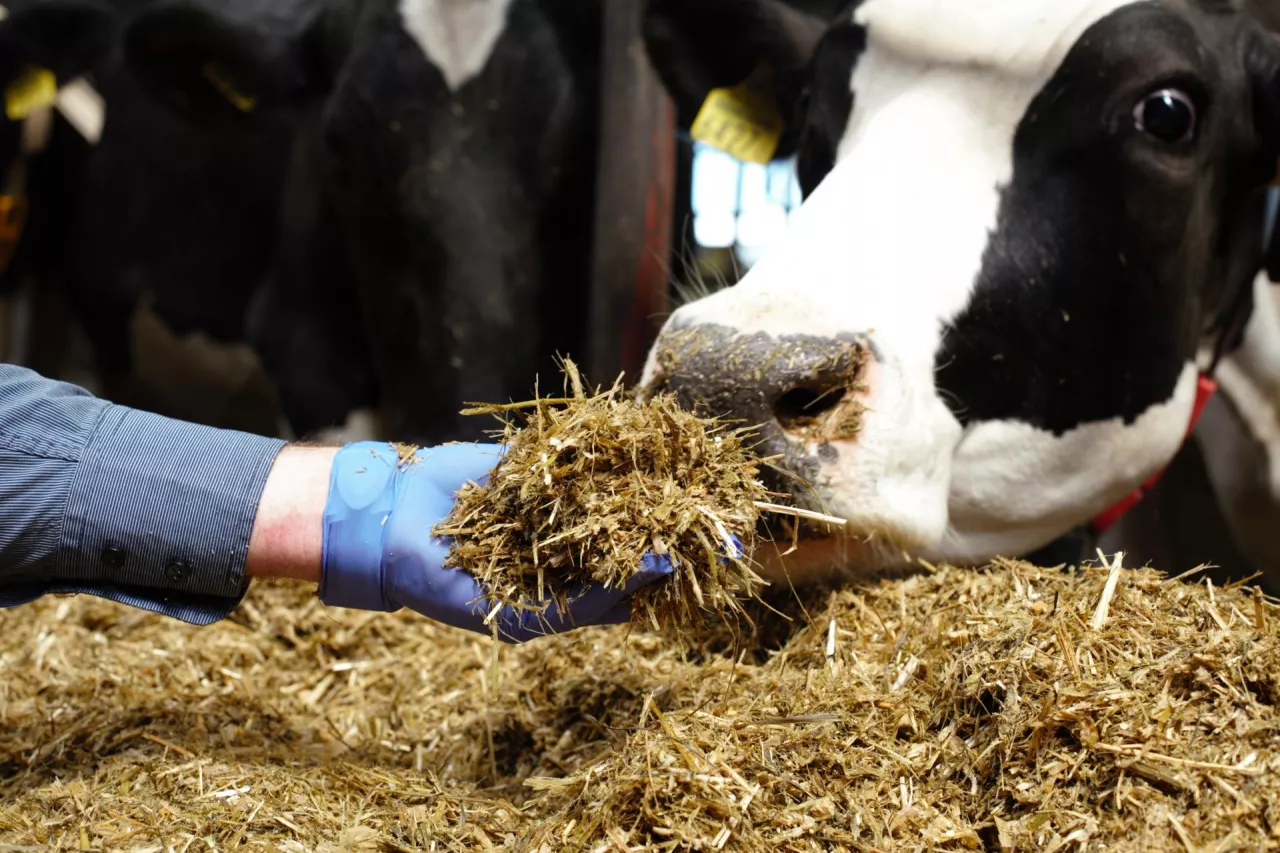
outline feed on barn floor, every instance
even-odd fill
[[[658,633],[598,627],[513,648],[404,613],[386,615],[324,608],[303,589],[282,583],[256,584],[232,619],[202,630],[85,596],[0,611],[0,652],[7,663],[3,705],[0,843],[61,849],[231,848],[250,851],[471,850],[719,849],[752,853],[886,850],[1269,850],[1280,844],[1280,606],[1245,589],[1223,589],[1105,565],[1072,574],[1003,562],[982,572],[952,569],[792,598],[776,586],[765,592],[778,614],[737,643],[723,630],[705,631],[692,653]]]

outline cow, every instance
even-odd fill
[[[49,0],[41,3],[21,2],[0,7],[0,92],[4,93],[4,110],[0,114],[0,292],[11,294],[23,276],[42,273],[55,264],[57,225],[68,218],[72,187],[90,142],[52,110],[19,103],[19,87],[39,86],[34,71],[53,75],[55,83],[69,83],[93,67],[108,52],[115,25],[115,8],[88,0]]]
[[[286,207],[314,221],[303,229],[287,216],[280,247],[297,262],[276,269],[267,282],[251,335],[269,366],[290,363],[311,368],[310,390],[273,369],[288,410],[301,408],[333,380],[286,331],[315,302],[316,275],[338,264],[317,260],[338,254],[349,265],[355,310],[318,312],[316,341],[357,338],[367,343],[366,361],[375,376],[384,434],[419,442],[481,438],[494,424],[458,414],[463,403],[528,397],[538,376],[553,380],[556,354],[575,353],[583,346],[596,156],[600,9],[592,0],[315,0],[286,15],[268,3],[249,0],[231,6],[199,0],[158,0],[132,20],[126,38],[126,61],[149,93],[188,120],[238,133],[272,111],[293,114],[296,145]]]
[[[253,271],[246,274],[247,300],[239,303],[243,336],[260,358],[276,390],[286,426],[282,435],[335,442],[377,437],[381,429],[375,413],[379,395],[355,291],[355,278],[332,200],[324,181],[318,120],[325,95],[308,87],[301,76],[277,72],[272,80],[279,89],[259,88],[252,98],[232,88],[227,70],[244,61],[229,45],[228,34],[245,25],[267,49],[288,44],[314,20],[322,4],[316,0],[299,0],[265,5],[254,0],[234,0],[215,7],[157,2],[131,18],[122,41],[120,65],[147,105],[211,146],[206,161],[218,169],[256,175],[261,186],[223,209],[232,218],[245,203],[270,213],[270,218],[250,222],[265,249]],[[272,177],[268,179],[242,162],[256,150]],[[264,67],[276,72],[289,61],[263,58]],[[216,63],[204,53],[226,50],[227,56]],[[264,189],[272,205],[252,204]],[[315,74],[325,69],[318,56]]]
[[[735,286],[679,307],[667,320],[645,366],[642,393],[673,392],[685,406],[731,417],[757,428],[774,490],[843,522],[809,532],[791,554],[779,546],[762,555],[768,576],[812,579],[906,566],[919,559],[967,564],[1035,552],[1098,518],[1173,460],[1216,373],[1238,427],[1236,364],[1260,387],[1274,387],[1263,312],[1253,312],[1255,289],[1269,294],[1274,249],[1266,203],[1280,153],[1280,43],[1267,27],[1275,10],[1224,0],[864,0],[817,28],[770,0],[648,0],[646,30],[649,54],[689,125],[711,92],[764,72],[765,92],[786,124],[778,153],[794,153],[805,200],[783,240]]]
[[[14,0],[0,29],[0,56],[7,89],[25,76],[50,72],[59,87],[86,86],[97,121],[75,126],[69,109],[35,111],[19,121],[6,120],[0,128],[0,171],[22,176],[8,195],[27,210],[21,229],[11,227],[13,254],[2,275],[6,291],[27,279],[44,291],[58,289],[91,342],[100,392],[114,400],[176,416],[258,431],[276,432],[270,391],[251,365],[218,347],[243,342],[246,310],[271,254],[280,175],[288,148],[278,128],[262,127],[254,138],[213,138],[178,121],[145,97],[121,64],[120,41],[124,24],[147,0]],[[209,364],[238,367],[230,388],[204,364],[176,365],[169,362],[192,353]],[[167,384],[149,381],[167,374],[175,379]]]

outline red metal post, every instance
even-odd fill
[[[593,244],[588,373],[591,382],[608,385],[624,370],[628,385],[637,382],[647,351],[669,309],[670,258],[676,159],[675,108],[650,65],[642,42],[642,0],[604,0],[601,90],[601,125]]]

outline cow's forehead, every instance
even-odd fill
[[[878,49],[891,51],[927,64],[943,64],[995,68],[1007,74],[1045,76],[1062,61],[1078,38],[1094,23],[1123,7],[1148,4],[1125,0],[867,0],[854,11],[855,22],[868,28],[869,41]]]

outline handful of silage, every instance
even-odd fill
[[[519,415],[518,420],[505,417],[501,440],[508,449],[484,485],[464,485],[450,514],[433,532],[453,539],[448,565],[468,571],[484,584],[496,602],[523,607],[553,599],[563,606],[567,587],[574,580],[619,587],[640,570],[642,558],[648,551],[669,558],[674,573],[633,596],[633,618],[660,628],[687,623],[701,607],[725,614],[741,611],[740,598],[755,595],[764,582],[749,565],[761,501],[769,494],[757,478],[759,464],[745,445],[748,433],[680,409],[669,394],[641,402],[628,398],[617,383],[608,391],[585,394],[575,365],[566,360],[564,370],[573,390],[567,397],[466,410],[465,414]]]

